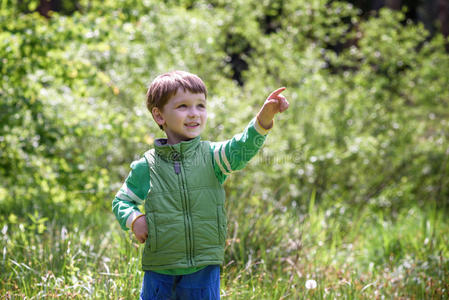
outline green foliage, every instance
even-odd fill
[[[189,70],[203,78],[209,90],[208,104],[209,118],[204,139],[224,140],[239,132],[256,113],[271,90],[284,85],[291,108],[278,118],[263,150],[244,170],[230,177],[226,184],[231,233],[227,252],[229,277],[224,278],[225,285],[248,288],[244,294],[256,287],[260,297],[277,298],[300,295],[291,288],[293,279],[310,297],[338,296],[341,291],[360,298],[383,287],[366,280],[378,280],[396,270],[405,262],[411,264],[404,285],[387,290],[383,295],[392,296],[400,288],[409,287],[411,292],[402,296],[431,296],[425,287],[429,279],[447,276],[447,252],[443,221],[449,201],[449,121],[449,57],[444,48],[446,41],[440,34],[431,38],[422,25],[407,22],[403,13],[382,9],[377,17],[361,19],[360,12],[348,3],[336,1],[226,0],[204,1],[107,1],[80,1],[85,9],[70,16],[54,14],[48,20],[35,13],[23,15],[10,1],[1,1],[0,10],[0,220],[8,259],[2,259],[2,282],[9,282],[0,292],[14,288],[13,282],[26,289],[21,295],[31,296],[36,273],[54,282],[57,290],[81,281],[91,290],[96,269],[104,270],[103,287],[111,290],[85,294],[80,287],[75,295],[113,297],[124,294],[132,295],[138,287],[126,287],[126,277],[135,270],[119,262],[121,255],[135,256],[130,244],[101,215],[110,215],[110,203],[129,170],[129,163],[143,153],[161,133],[145,108],[146,85],[158,74],[175,69]],[[127,249],[110,257],[122,279],[116,287],[111,287],[110,274],[100,257],[108,246],[105,241]],[[330,271],[338,286],[328,294],[322,285],[314,292],[304,290],[305,274],[325,278]],[[355,267],[344,273],[345,279],[358,284],[346,291],[335,269],[352,265],[346,257],[352,257]],[[345,247],[351,244],[372,261],[362,260]],[[63,239],[61,231],[68,231],[81,230],[71,239]],[[79,278],[76,273],[87,265],[90,271],[85,278]],[[103,239],[90,222],[111,235]],[[271,294],[263,290],[274,283],[279,287]],[[46,263],[30,267],[34,256]],[[425,282],[413,289],[414,277]],[[319,251],[316,241],[321,241],[327,250]],[[22,1],[22,5],[34,5],[32,1]],[[47,264],[53,272],[44,274]],[[232,293],[238,293],[237,288],[227,288]],[[374,238],[361,239],[367,233]],[[54,256],[45,260],[49,251]],[[351,274],[361,271],[362,277]],[[323,268],[314,273],[316,265]],[[416,214],[421,208],[427,213]]]
[[[299,205],[315,189],[319,200],[329,204],[335,199],[343,199],[350,205],[371,203],[378,207],[390,207],[395,210],[407,202],[425,203],[435,201],[441,206],[448,206],[447,174],[448,124],[446,120],[449,97],[448,91],[449,77],[445,71],[449,66],[449,58],[444,49],[444,41],[440,35],[428,41],[428,35],[420,24],[401,25],[405,19],[401,13],[383,10],[379,17],[356,23],[350,26],[345,22],[333,22],[334,26],[313,27],[318,34],[309,39],[310,34],[300,34],[301,27],[296,27],[295,35],[282,31],[268,37],[251,64],[245,78],[245,89],[261,98],[268,91],[259,88],[283,85],[287,86],[292,106],[288,114],[280,119],[281,124],[274,129],[276,140],[264,149],[266,155],[273,158],[284,156],[280,167],[269,165],[252,171],[274,183],[266,188],[280,187],[280,193],[288,202],[297,201]],[[343,12],[342,17],[354,21],[358,19],[347,5],[333,3]],[[310,8],[309,14],[317,18],[330,19],[320,8]],[[336,51],[334,46],[340,43],[349,44],[341,51]],[[349,29],[348,38],[340,39],[340,35]]]
[[[318,299],[341,298],[364,299],[379,297],[392,298],[425,298],[448,299],[447,295],[449,270],[447,224],[445,214],[432,208],[423,209],[415,207],[401,211],[395,222],[380,213],[376,215],[368,208],[358,211],[356,219],[351,217],[354,211],[345,210],[340,203],[326,210],[314,204],[313,197],[309,200],[307,213],[303,214],[294,208],[281,214],[277,202],[261,202],[253,196],[245,202],[239,197],[229,197],[231,207],[230,225],[226,264],[222,267],[221,286],[222,299]],[[0,264],[1,278],[0,293],[8,299],[38,298],[53,299],[65,298],[78,299],[134,299],[139,295],[143,274],[140,270],[140,248],[121,229],[111,230],[111,222],[115,222],[113,215],[99,211],[87,214],[72,214],[66,216],[65,225],[58,225],[60,220],[43,218],[36,212],[19,221],[11,217],[9,223],[1,228],[0,237],[4,255]],[[315,280],[316,288],[309,288],[307,280]],[[248,215],[258,215],[250,219]]]

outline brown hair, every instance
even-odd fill
[[[149,111],[151,112],[152,108],[156,107],[162,110],[164,106],[171,97],[175,95],[178,89],[182,88],[192,93],[203,93],[207,98],[207,90],[204,83],[198,76],[188,72],[182,71],[174,71],[157,76],[150,85],[146,94],[147,100],[146,104]]]

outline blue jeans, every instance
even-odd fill
[[[201,270],[191,274],[174,276],[161,274],[151,271],[145,271],[140,298],[142,300],[170,300],[174,299],[209,300],[220,300],[220,267],[217,265],[211,265]]]

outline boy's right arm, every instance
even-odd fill
[[[148,169],[148,165],[144,157],[136,162],[135,160],[131,165],[131,170],[127,178],[115,197],[112,203],[113,211],[122,229],[127,230],[132,229],[137,238],[140,242],[144,241],[146,226],[146,221],[139,209],[138,205],[142,204],[150,187],[150,178]]]

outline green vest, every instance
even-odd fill
[[[227,222],[224,207],[225,193],[214,172],[209,142],[202,141],[198,137],[192,140],[183,142],[173,145],[162,145],[159,139],[155,142],[155,148],[145,153],[145,158],[148,162],[150,175],[150,188],[145,201],[145,209],[148,228],[148,235],[142,257],[143,270],[164,270],[174,268],[187,268],[218,264],[223,263],[225,242],[227,231]]]

